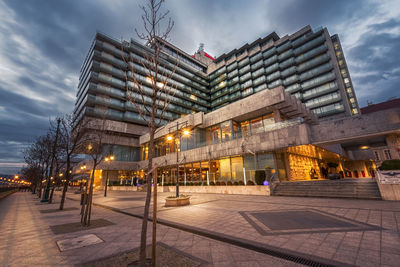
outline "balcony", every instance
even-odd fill
[[[294,54],[297,55],[298,55],[315,47],[325,42],[325,38],[324,36],[320,36],[316,38],[295,49],[294,50]]]

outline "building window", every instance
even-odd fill
[[[392,157],[389,149],[385,149],[384,152],[385,159],[388,160],[392,159]]]
[[[211,135],[212,143],[215,144],[219,143],[221,138],[220,135],[221,137],[220,133],[220,129],[219,124],[218,126],[212,127],[211,130]]]
[[[243,137],[246,137],[251,135],[250,132],[250,125],[248,121],[243,121],[245,122],[241,122],[241,126],[242,134]]]
[[[222,142],[231,140],[232,138],[232,134],[231,121],[226,121],[222,123],[221,124]]]
[[[380,161],[379,151],[378,153],[378,151],[374,151],[374,155],[376,160],[379,161]]]
[[[251,133],[254,134],[258,133],[263,132],[263,124],[262,117],[261,117],[251,120]]]
[[[337,51],[336,54],[337,58],[341,57],[342,56],[342,52],[341,51]]]
[[[339,44],[338,43],[334,43],[334,48],[335,50],[339,50]]]
[[[358,109],[357,108],[353,108],[352,111],[353,115],[358,114]]]

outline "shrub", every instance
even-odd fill
[[[247,185],[254,185],[256,184],[252,181],[250,179],[247,183]]]
[[[239,181],[238,184],[239,185],[244,185],[244,182],[243,181]]]
[[[240,184],[236,181],[232,184],[236,186],[237,185],[238,185]]]
[[[218,181],[216,183],[217,186],[221,185],[221,183],[222,182]]]
[[[400,170],[400,160],[385,160],[381,165],[379,168],[379,170]]]
[[[222,182],[221,180],[220,185],[226,185],[226,184],[223,180]]]
[[[263,170],[256,170],[255,175],[255,181],[257,185],[263,185],[263,183],[266,177],[265,171]]]
[[[233,184],[230,180],[229,182],[228,180],[227,185],[233,185]]]
[[[210,183],[210,186],[214,186],[215,184],[212,180]]]

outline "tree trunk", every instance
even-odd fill
[[[65,179],[66,181],[64,183],[62,194],[60,202],[60,206],[59,209],[63,211],[65,199],[67,190],[68,190],[68,185],[70,177],[70,164],[69,153],[67,156],[67,164],[66,168]]]
[[[153,125],[153,127],[150,127],[150,134],[148,158],[148,166],[147,171],[148,169],[147,180],[147,192],[145,201],[144,214],[142,224],[141,236],[140,249],[140,253],[139,260],[140,266],[146,266],[146,254],[147,228],[149,213],[151,196],[151,192],[152,186],[151,187],[152,173],[150,173],[150,172],[152,168],[153,152],[154,148],[154,134],[155,130]]]
[[[40,199],[41,198],[42,190],[42,183],[39,184],[38,193],[38,198]]]
[[[51,204],[53,199],[54,189],[55,191],[55,186],[53,185],[51,189],[49,200],[48,204]]]
[[[65,200],[66,194],[68,187],[68,182],[67,180],[64,184],[61,198],[60,203],[60,205],[59,209],[62,210],[63,210],[64,206],[64,202]]]
[[[83,221],[85,226],[89,226],[90,224],[90,217],[92,201],[93,189],[94,176],[96,165],[97,165],[95,161],[93,167],[93,168],[90,180],[89,189],[87,200],[87,203],[85,209],[84,219]]]

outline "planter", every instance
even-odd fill
[[[165,206],[168,207],[185,206],[190,204],[190,196],[185,196],[187,197],[181,197],[177,198],[173,197],[174,198],[167,197],[166,199]]]
[[[400,170],[393,170],[389,171],[377,171],[377,181],[381,195],[383,200],[393,200],[400,201]]]

